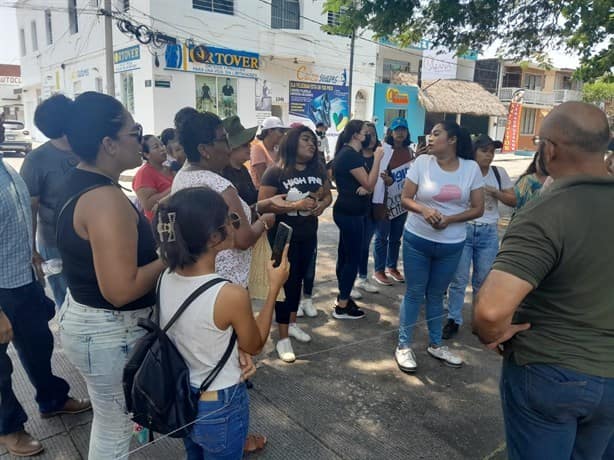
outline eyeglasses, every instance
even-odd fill
[[[119,134],[118,136],[128,136],[135,137],[138,143],[142,143],[143,139],[143,128],[139,123],[135,124],[132,130],[128,132],[123,134]]]
[[[555,146],[557,146],[557,143],[556,143],[550,139],[545,137],[535,136],[532,139],[535,146],[539,146],[540,144],[544,144],[546,141],[549,142]]]
[[[241,223],[241,219],[239,215],[236,213],[232,212],[228,214],[228,215],[226,224],[222,225],[217,229],[223,229],[228,223],[237,231],[240,227]]]

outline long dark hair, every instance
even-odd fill
[[[534,155],[532,161],[524,173],[519,176],[516,182],[517,183],[525,176],[538,173],[538,165],[542,175],[547,176],[549,175],[546,168],[545,163],[543,156],[539,150]]]
[[[385,140],[383,141],[392,146],[394,146],[393,130],[389,128],[386,133]],[[403,141],[402,145],[406,147],[408,147],[411,143],[411,134],[408,128],[404,128],[407,130],[407,136],[405,140]]]
[[[154,222],[154,234],[159,245],[161,258],[168,266],[171,271],[194,264],[202,254],[207,253],[210,237],[217,232],[220,234],[222,242],[227,236],[225,225],[228,214],[228,207],[224,200],[222,195],[207,187],[194,187],[181,190],[174,194],[165,202],[160,203]]]
[[[343,130],[339,135],[337,141],[335,149],[335,157],[343,146],[350,142],[354,134],[360,133],[361,130],[365,122],[361,120],[354,119],[354,120],[349,121]]]
[[[296,168],[296,160],[298,152],[298,148],[300,137],[304,132],[308,132],[313,138],[314,146],[316,146],[316,151],[311,159],[306,165],[307,169],[312,170],[320,168],[321,162],[317,153],[317,140],[316,136],[310,128],[306,126],[300,126],[287,131],[280,144],[279,149],[279,157],[280,155],[279,166],[281,167],[285,174],[292,173]]]
[[[122,104],[115,98],[105,94],[89,91],[78,96],[70,107],[70,112],[67,117],[66,132],[68,141],[73,151],[80,159],[89,164],[95,164],[102,141],[106,137],[116,139],[117,135],[126,121],[127,112]]]
[[[201,144],[211,144],[215,140],[217,128],[222,124],[221,120],[216,114],[209,112],[200,113],[195,110],[186,110],[181,116],[176,129],[179,142],[183,147],[188,161],[192,163],[199,163],[201,155],[197,147]]]
[[[456,137],[457,140],[456,145],[456,153],[457,157],[469,160],[474,160],[474,153],[471,138],[469,132],[464,128],[463,128],[455,122],[450,120],[445,120],[438,123],[437,124],[442,126],[449,137]]]

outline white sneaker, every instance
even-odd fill
[[[303,302],[302,300],[299,304],[299,306],[297,312],[297,317],[304,317]]]
[[[427,351],[431,356],[444,362],[448,366],[457,368],[462,366],[463,362],[461,358],[457,355],[450,351],[447,346],[442,346],[436,347],[432,345],[428,346]]]
[[[377,293],[379,292],[378,288],[370,283],[368,279],[364,278],[358,278],[355,284],[355,287],[369,293]]]
[[[315,317],[319,314],[313,304],[311,297],[307,297],[302,299],[300,305],[299,304],[299,309],[302,313],[308,317]],[[298,312],[297,315],[298,317]]]
[[[289,329],[288,331],[290,336],[298,340],[298,341],[306,343],[311,341],[311,337],[305,332],[295,323],[290,323],[289,325]]]
[[[277,342],[276,347],[277,352],[280,359],[285,362],[290,363],[294,362],[296,358],[294,353],[290,339],[286,338],[281,340]]]
[[[395,359],[400,370],[407,373],[412,373],[416,371],[417,365],[415,355],[411,348],[400,349],[397,347],[395,351]]]
[[[356,289],[352,289],[351,292],[350,297],[354,299],[361,299],[363,296],[361,292]]]

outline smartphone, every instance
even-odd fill
[[[426,136],[424,135],[420,136],[418,136],[418,146],[421,146],[426,145]]]
[[[280,265],[284,249],[286,245],[290,242],[293,230],[290,226],[280,221],[277,231],[272,249],[272,256],[271,258],[274,262],[274,267],[278,267]]]

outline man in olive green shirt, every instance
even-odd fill
[[[614,243],[614,213],[610,211],[614,198],[614,179],[609,176],[603,158],[610,136],[607,120],[604,113],[592,105],[576,102],[562,104],[551,111],[541,125],[539,148],[550,174],[555,180],[551,188],[520,211],[506,232],[497,259],[478,296],[473,328],[490,349],[503,350],[504,358],[500,387],[505,423],[509,459],[601,459],[610,440],[614,435]]]

